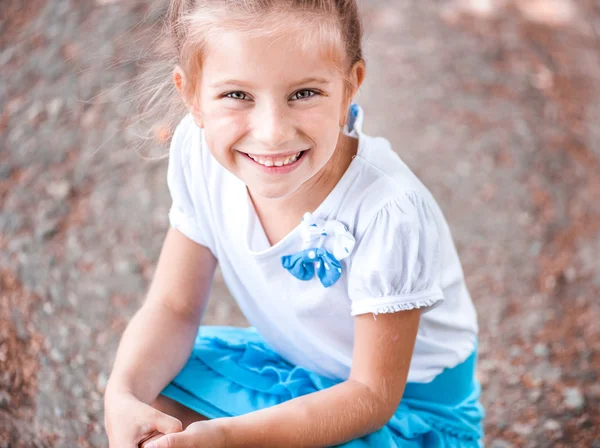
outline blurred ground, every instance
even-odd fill
[[[600,3],[584,0],[485,0],[441,1],[365,1],[366,48],[369,75],[358,100],[366,111],[365,132],[385,135],[436,196],[448,217],[481,321],[480,374],[487,413],[487,445],[496,448],[521,447],[600,447],[600,262],[600,45]],[[102,395],[121,333],[143,299],[167,225],[168,194],[165,181],[166,162],[144,162],[133,149],[137,136],[123,130],[130,112],[123,100],[127,88],[114,86],[132,78],[140,70],[134,58],[144,31],[156,18],[145,2],[132,0],[3,0],[0,4],[0,342],[0,447],[107,447],[103,426]],[[206,323],[245,324],[220,279],[215,285]]]

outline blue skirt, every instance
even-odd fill
[[[272,350],[254,328],[241,328],[218,326],[201,326],[195,341],[194,349],[187,363],[181,371],[161,393],[166,396],[209,418],[232,417],[273,406],[288,400],[333,386],[342,381],[330,379],[289,363]],[[476,350],[466,361],[451,369],[446,369],[430,383],[407,383],[402,400],[395,414],[383,428],[369,435],[339,446],[345,448],[374,447],[483,447],[482,421],[485,413],[479,401],[480,386],[475,377]]]

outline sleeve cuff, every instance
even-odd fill
[[[443,291],[438,286],[418,293],[377,297],[370,297],[366,296],[357,298],[352,301],[351,312],[352,316],[369,313],[377,314],[384,313],[390,313],[409,310],[417,308],[426,308],[423,312],[430,311],[443,303],[444,299]]]
[[[198,227],[195,223],[194,219],[190,217],[180,210],[172,206],[168,214],[171,227],[175,228],[196,243],[209,248],[214,255],[214,250],[208,243],[202,234],[198,229]]]

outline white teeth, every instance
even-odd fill
[[[296,154],[288,157],[285,159],[276,158],[278,159],[269,158],[261,156],[255,156],[248,154],[248,156],[258,163],[268,167],[277,166],[284,166],[293,163],[298,159],[301,154],[301,151]]]

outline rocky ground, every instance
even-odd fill
[[[480,319],[481,330],[479,371],[487,413],[486,438],[489,447],[600,447],[600,262],[600,3],[586,0],[471,0],[446,1],[375,0],[364,2],[368,80],[358,99],[366,111],[365,132],[385,135],[438,199],[450,223]],[[165,181],[166,162],[145,160],[135,149],[140,140],[130,128],[129,82],[139,71],[140,48],[151,41],[146,32],[159,16],[143,0],[3,0],[0,5],[0,430],[0,447],[104,447],[102,396],[121,332],[142,302],[167,227],[168,193]],[[244,320],[218,278],[205,322],[244,325]]]

